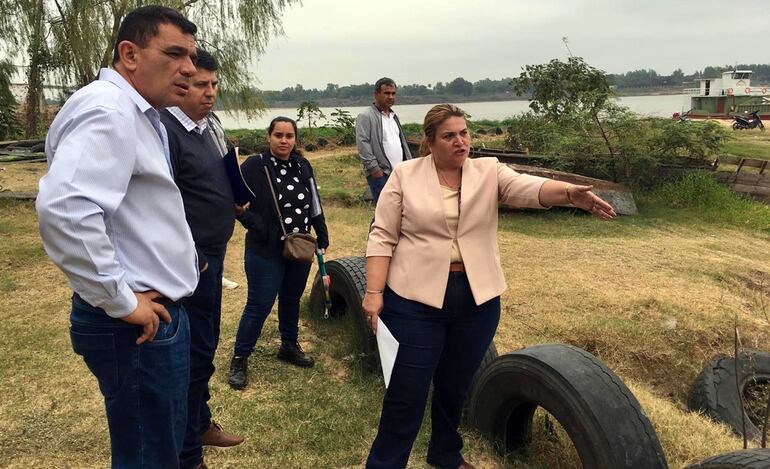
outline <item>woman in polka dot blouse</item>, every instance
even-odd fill
[[[298,342],[299,303],[309,276],[310,264],[291,262],[282,257],[282,232],[265,171],[269,172],[280,206],[280,218],[287,232],[309,233],[312,226],[320,249],[325,252],[329,245],[328,232],[311,165],[296,148],[297,125],[295,121],[286,117],[277,117],[271,121],[268,131],[269,149],[260,155],[253,155],[242,164],[241,169],[246,183],[254,194],[248,210],[237,218],[247,230],[244,261],[248,284],[247,300],[238,328],[228,381],[234,389],[243,389],[247,383],[248,360],[277,296],[279,325],[281,344],[277,356],[281,360],[303,367],[312,367],[315,361],[304,353]]]

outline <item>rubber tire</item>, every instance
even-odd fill
[[[736,122],[735,121],[732,125],[732,129],[735,131],[736,130],[740,130],[742,127]]]
[[[742,414],[746,421],[746,436],[751,439],[757,439],[761,437],[761,430],[751,422],[741,406],[735,378],[735,361],[732,357],[722,356],[717,356],[707,364],[692,384],[688,397],[688,408],[693,411],[703,412],[715,420],[728,424],[737,435],[742,435]],[[739,368],[741,373],[740,384],[740,393],[744,392],[747,385],[753,381],[770,382],[770,353],[754,350],[746,350],[739,353]]]
[[[325,262],[327,274],[330,278],[330,294],[332,305],[330,313],[330,320],[341,320],[350,321],[353,334],[351,338],[364,366],[364,371],[377,372],[380,368],[379,355],[377,349],[376,338],[366,323],[361,307],[366,284],[365,273],[365,267],[366,261],[364,257],[346,257]],[[311,314],[317,317],[323,317],[324,311],[323,293],[320,275],[316,275],[311,289],[310,302]]]
[[[747,449],[724,454],[712,457],[698,463],[686,467],[685,469],[770,469],[770,449]]]
[[[347,257],[326,262],[326,270],[330,278],[330,293],[332,304],[330,315],[330,320],[345,319],[353,322],[355,346],[361,357],[366,371],[377,373],[381,373],[380,361],[375,337],[364,319],[361,307],[366,286],[365,271],[366,261],[365,257]],[[323,291],[319,273],[314,277],[310,298],[310,311],[316,317],[323,317],[324,311]],[[481,369],[499,356],[493,341],[487,350],[471,385],[472,390]],[[467,409],[467,400],[464,409]]]
[[[530,347],[501,356],[483,369],[471,397],[470,415],[473,425],[505,454],[523,449],[530,440],[533,416],[538,406],[548,411],[562,426],[570,436],[584,468],[599,469],[655,469],[667,467],[665,456],[653,427],[637,400],[619,378],[599,360],[588,352],[573,346],[560,344],[549,344]]]

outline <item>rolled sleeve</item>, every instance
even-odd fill
[[[498,192],[499,202],[505,205],[518,208],[547,209],[540,203],[539,196],[540,188],[549,179],[517,172],[506,165],[498,162],[497,167]]]
[[[366,253],[366,257],[379,256],[392,257],[394,248],[398,242],[400,234],[402,217],[402,191],[400,177],[400,166],[397,166],[385,185],[380,195],[376,208],[374,221],[369,236]]]
[[[84,110],[69,121],[52,148],[48,147],[50,169],[39,183],[39,193],[36,203],[41,237],[46,251],[52,260],[68,277],[71,287],[89,304],[103,308],[111,317],[123,317],[136,309],[136,299],[125,279],[125,271],[116,258],[114,247],[108,235],[109,227],[107,221],[117,210],[125,196],[135,163],[133,123],[131,118],[116,110],[97,106]]]

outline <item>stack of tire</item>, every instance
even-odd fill
[[[475,428],[505,454],[522,450],[529,443],[534,414],[538,407],[543,408],[559,422],[570,437],[583,467],[587,469],[656,469],[668,467],[656,433],[638,401],[617,375],[593,355],[577,347],[561,344],[537,345],[499,356],[492,343],[474,378],[465,407],[463,419],[466,426]],[[376,340],[364,320],[361,307],[365,285],[365,257],[348,257],[327,262],[326,270],[331,279],[330,293],[332,304],[330,315],[333,320],[352,322],[357,347],[371,370],[380,369]],[[738,467],[766,469],[770,466],[719,466],[719,461],[731,461],[745,457],[753,461],[764,461],[765,453],[745,455],[724,455],[700,463],[699,468]],[[323,287],[317,275],[312,287],[310,302],[312,314],[320,316],[324,313]]]

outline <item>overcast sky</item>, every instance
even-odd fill
[[[372,82],[382,76],[391,76],[398,84],[447,82],[458,76],[474,81],[484,78],[498,79],[518,75],[523,65],[548,62],[552,58],[565,59],[568,55],[561,37],[566,36],[573,54],[584,57],[589,64],[611,73],[617,73],[649,67],[667,75],[680,66],[686,74],[709,65],[743,63],[770,63],[770,52],[764,46],[770,20],[770,9],[763,6],[766,0],[750,2],[661,0],[384,0],[303,0],[303,5],[288,9],[284,17],[285,36],[273,38],[257,64],[256,72],[262,89],[280,89],[300,83],[306,88],[324,88],[328,82],[342,85]]]

